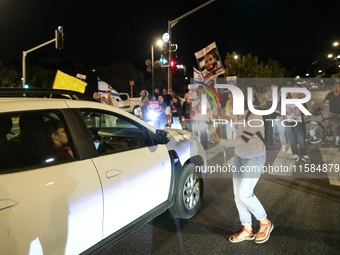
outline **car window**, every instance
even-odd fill
[[[101,112],[94,110],[81,110],[80,114],[90,133],[97,151],[100,153],[115,153],[149,146],[153,145],[148,132],[147,129],[125,117],[112,114],[114,113]]]
[[[60,113],[44,111],[45,112],[31,112],[7,114],[0,114],[0,172],[7,170],[42,165],[52,164],[59,161],[72,160],[74,156],[69,134]]]
[[[128,99],[127,95],[121,94],[120,93],[120,97],[123,101]]]

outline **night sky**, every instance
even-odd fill
[[[167,29],[167,21],[172,20],[180,16],[206,2],[208,0],[142,1],[78,1],[68,0],[64,1],[38,0],[0,0],[0,58],[21,59],[23,50],[28,50],[54,38],[54,30],[60,25],[64,26],[65,36],[65,48],[60,51],[55,49],[54,43],[28,54],[42,54],[63,59],[86,59],[90,61],[122,61],[126,63],[143,63],[147,58],[151,58],[151,44],[155,43]],[[275,60],[306,58],[313,60],[320,54],[327,54],[332,51],[332,42],[340,40],[339,1],[263,0],[218,0],[180,21],[172,30],[172,42],[178,44],[179,48],[177,52],[179,63],[197,67],[194,53],[215,41],[219,50],[221,57],[225,59],[226,54],[235,51],[240,54],[245,55],[251,53],[258,56],[260,60],[266,60],[270,57]],[[155,47],[155,59],[159,58],[160,52]]]

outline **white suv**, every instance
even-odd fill
[[[194,134],[181,130],[156,130],[138,118],[121,110],[100,103],[81,100],[8,97],[0,99],[0,248],[2,255],[43,254],[88,254],[99,253],[161,213],[168,209],[176,217],[188,219],[195,215],[200,207],[203,194],[204,175],[196,169],[207,164],[204,150]]]

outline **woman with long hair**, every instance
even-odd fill
[[[230,116],[226,115],[221,108],[218,108],[218,115],[222,118],[233,121],[237,135],[235,139],[222,139],[217,135],[216,131],[211,135],[214,142],[224,147],[235,147],[234,166],[236,171],[233,174],[233,186],[235,203],[238,210],[240,220],[243,227],[242,231],[229,237],[230,242],[235,243],[241,242],[247,240],[255,240],[256,243],[265,243],[269,238],[270,234],[274,227],[273,223],[267,219],[267,213],[258,199],[253,192],[256,185],[262,173],[262,169],[266,159],[266,148],[260,136],[264,137],[264,126],[251,126],[247,123],[254,121],[256,123],[262,120],[263,117],[250,113],[245,99],[245,110],[244,115],[235,115],[231,112]],[[260,229],[255,236],[252,227],[252,213],[260,223]],[[251,171],[242,171],[245,169],[251,169]],[[245,98],[247,98],[245,89],[244,91]],[[233,108],[233,103],[230,107]]]
[[[141,94],[140,105],[142,113],[142,119],[145,121],[147,121],[148,103],[149,99],[148,96],[148,92],[146,90],[142,90]]]
[[[192,131],[191,124],[191,116],[190,118],[191,110],[191,106],[192,108],[191,102],[189,97],[189,93],[186,93],[184,97],[185,101],[183,102],[182,111],[182,115],[181,117],[184,124],[184,121],[187,127],[187,130],[191,132]]]

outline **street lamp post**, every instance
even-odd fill
[[[152,91],[151,93],[155,92],[154,91],[154,48],[152,43],[151,48],[151,57],[152,65],[151,63],[152,73]]]
[[[55,42],[56,44],[56,49],[61,49],[64,47],[59,45],[64,45],[62,44],[63,36],[63,27],[59,25],[57,30],[55,30],[55,38],[48,41],[33,48],[26,51],[23,51],[22,64],[22,83],[23,87],[25,87],[26,79],[26,58],[27,54],[33,51],[51,43]],[[61,37],[59,36],[62,35]]]
[[[336,72],[339,72],[338,60],[339,56],[338,54],[333,54],[335,55],[336,65]],[[334,42],[333,45],[334,47],[338,47],[339,46],[339,42]],[[337,51],[336,53],[338,53]]]
[[[217,0],[211,0],[207,2],[190,11],[183,15],[171,21],[169,19],[168,24],[168,33],[170,36],[169,43],[171,49],[171,44],[172,36],[171,30],[178,22],[180,20],[186,17],[200,9]],[[172,89],[171,74],[170,64],[168,67],[168,89],[169,93]],[[171,50],[170,48],[169,51],[169,64],[171,61]]]
[[[53,39],[44,43],[29,50],[25,51],[23,51],[22,64],[22,83],[23,87],[25,87],[26,79],[26,58],[27,54],[31,52],[48,44],[52,43],[56,41],[56,38]]]

